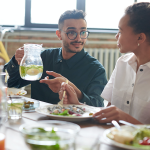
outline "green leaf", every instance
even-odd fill
[[[68,116],[69,116],[68,110],[66,110],[61,113],[57,115]]]

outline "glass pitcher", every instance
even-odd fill
[[[40,44],[24,44],[24,56],[21,61],[19,71],[20,71],[20,75],[22,79],[32,81],[39,80],[41,78],[43,71],[43,65],[42,60],[40,56],[42,48],[42,45]]]

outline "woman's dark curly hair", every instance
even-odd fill
[[[132,27],[135,33],[145,33],[145,34],[147,37],[150,43],[150,3],[148,2],[139,2],[141,3],[136,3],[127,7],[124,14],[129,15],[130,19],[128,23],[129,26]]]

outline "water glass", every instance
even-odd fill
[[[14,96],[16,97],[11,97],[10,101],[9,99],[7,103],[8,105],[7,104],[8,111],[8,118],[11,119],[17,119],[22,118],[22,114],[24,102],[24,99],[23,98],[19,96]]]
[[[81,135],[79,135],[76,137],[75,144],[75,150],[99,150],[99,141],[97,141],[97,139],[90,136],[86,136],[85,134],[85,136]]]
[[[0,133],[0,150],[4,150],[5,148],[5,135],[2,133]]]
[[[57,150],[74,150],[74,142],[76,135],[79,131],[80,129],[79,125],[72,123],[63,121],[53,120],[50,120],[46,121],[41,121],[35,122],[31,124],[24,124],[20,126],[20,130],[23,135],[26,142],[30,148],[30,149],[35,150],[46,150],[50,149]]]

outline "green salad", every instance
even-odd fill
[[[61,113],[51,113],[54,115],[67,116],[73,116],[69,114],[68,110],[65,110]]]
[[[132,145],[135,147],[146,149],[149,149],[150,150],[150,129],[145,128],[141,128],[137,130],[134,132],[134,136],[135,135]]]
[[[66,144],[62,146],[59,143],[60,139],[61,140],[60,136],[58,136],[56,130],[55,132],[53,128],[51,131],[44,130],[46,129],[43,128],[39,128],[35,127],[31,129],[26,132],[29,132],[33,134],[26,134],[26,141],[30,146],[32,150],[66,150],[68,149],[68,145]],[[49,142],[51,144],[42,144],[45,142]]]
[[[73,105],[64,106],[62,107],[58,105],[53,105],[55,106],[51,106],[46,109],[48,110],[50,114],[54,115],[65,116],[71,116],[69,117],[77,116],[81,116],[86,112],[85,108],[80,107]]]
[[[141,149],[150,150],[150,129],[149,129],[146,127],[142,127],[138,129],[132,129],[132,130],[128,128],[120,129],[122,130],[117,130],[116,128],[112,128],[112,130],[107,135],[107,137],[117,142],[127,145],[139,148]]]

